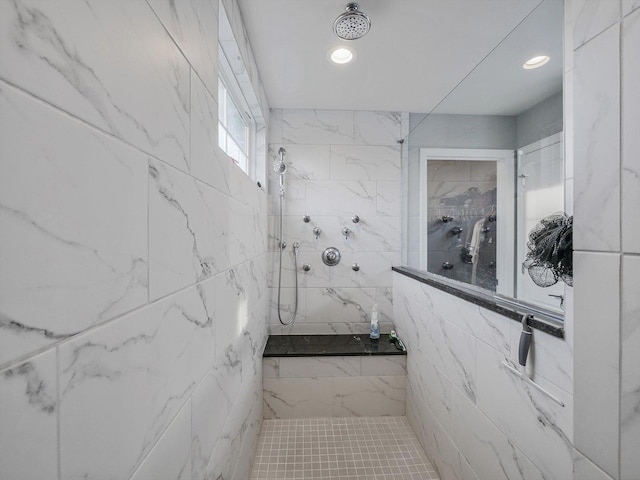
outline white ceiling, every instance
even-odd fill
[[[328,60],[328,51],[343,43],[332,32],[333,21],[345,8],[347,0],[239,0],[246,27],[270,106],[278,108],[342,109],[429,112],[542,1],[535,0],[360,0],[360,8],[372,19],[371,31],[361,39],[347,43],[357,50],[357,58],[348,65],[336,65]],[[519,76],[523,60],[514,49],[505,49],[517,57]],[[504,87],[490,82],[499,93]],[[562,0],[545,0],[561,6]],[[514,81],[504,77],[505,85],[511,85]],[[491,104],[495,115],[497,108],[494,100]],[[478,79],[487,83],[486,74]],[[529,93],[532,87],[520,89]]]

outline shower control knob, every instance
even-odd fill
[[[454,235],[460,235],[462,233],[463,229],[460,227],[455,227],[451,229],[451,233]]]
[[[358,263],[354,263],[351,268],[352,268],[353,271],[358,272],[360,269],[360,267]]]
[[[345,239],[348,239],[349,235],[350,235],[351,231],[349,228],[345,227],[342,230],[342,234],[344,235]]]
[[[352,215],[352,222],[357,224],[358,222],[359,224],[360,219],[358,215],[354,215],[353,217]]]
[[[308,215],[304,215],[303,218],[303,222],[305,223],[309,223],[310,221],[310,216]]]
[[[319,227],[315,227],[313,230],[313,234],[315,235],[316,240],[318,239],[321,233],[321,229]]]
[[[287,244],[286,242],[279,242],[280,248],[284,250],[286,248]]]
[[[447,261],[442,264],[442,268],[445,270],[450,270],[454,268],[454,265]]]
[[[304,264],[302,268],[306,272],[310,271],[311,267],[309,264]]]

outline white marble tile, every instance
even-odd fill
[[[428,406],[432,413],[446,433],[452,435],[452,422],[451,418],[452,400],[452,383],[444,373],[433,365],[426,357],[418,352],[413,353],[409,353],[407,361],[407,373],[408,381],[412,386],[416,399]]]
[[[573,445],[573,420],[572,397],[539,377],[534,380],[565,403],[564,408],[542,393],[530,386],[501,365],[506,356],[479,342],[477,354],[477,406],[481,413],[485,415],[508,437],[509,441],[520,449],[541,471],[546,477],[560,480],[571,477]]]
[[[505,353],[510,351],[512,325],[516,322],[510,319],[466,301],[453,297],[447,293],[424,284],[418,283],[418,287],[422,292],[421,301],[439,317],[443,318],[496,349]]]
[[[386,323],[393,324],[394,319],[393,312],[393,289],[390,285],[390,287],[377,287],[376,290],[375,302],[378,306],[378,313],[380,321]]]
[[[74,1],[61,8],[56,3],[34,0],[2,3],[0,13],[2,37],[0,56],[0,76],[72,114],[184,170],[188,170],[189,86],[190,66],[146,3],[141,1],[130,2]]]
[[[235,366],[240,360],[239,340],[249,320],[250,305],[248,301],[246,280],[241,277],[234,268],[213,277],[213,288],[215,295],[216,317],[215,315],[216,349],[218,361],[224,362],[228,368]]]
[[[426,313],[426,309],[418,300],[422,293],[418,286],[418,282],[398,273],[393,273],[393,317],[398,336],[402,339],[406,346],[409,354],[421,352],[420,348],[421,344],[420,337],[422,333],[420,325],[420,320]]]
[[[340,181],[349,180],[369,180],[400,181],[401,164],[400,146],[366,146],[332,145],[331,150],[330,162],[331,170],[331,179]]]
[[[223,153],[218,146],[218,124],[217,103],[196,75],[192,75],[191,82],[191,117],[190,140],[190,160],[191,174],[195,177],[225,193],[230,193],[230,179],[232,163],[228,156]]]
[[[384,181],[378,181],[376,185],[376,214],[379,216],[384,216],[399,217],[401,213],[401,186],[400,182]]]
[[[149,254],[150,298],[155,299],[206,278],[228,267],[230,262],[229,230],[227,220],[229,213],[229,197],[161,162],[151,160],[149,164]]]
[[[204,474],[216,444],[221,435],[225,423],[232,408],[232,404],[239,390],[241,377],[239,370],[235,376],[233,370],[229,371],[225,367],[218,369],[213,369],[208,373],[193,394],[191,399],[192,407],[191,438],[190,440],[193,478],[204,478]]]
[[[308,181],[306,187],[306,212],[310,215],[351,215],[356,214],[363,217],[370,217],[376,215],[376,182],[363,180],[361,181]]]
[[[255,459],[263,419],[262,410],[262,400],[260,397],[254,404],[248,415],[247,419],[243,424],[244,428],[240,446],[238,450],[238,458],[231,478],[245,479],[250,478]]]
[[[164,25],[210,93],[217,101],[218,83],[218,2],[184,0],[146,0]]]
[[[575,110],[574,115],[575,122],[574,126],[575,158],[581,159],[581,167],[574,171],[575,249],[615,251],[620,249],[620,177],[619,162],[620,150],[619,31],[619,27],[615,25],[575,52],[574,85]],[[592,2],[587,4],[600,4],[617,2]]]
[[[286,177],[284,187],[285,195],[282,203],[284,210],[284,215],[295,215],[301,217],[306,214],[306,181],[296,180]],[[280,214],[280,187],[277,179],[268,179],[269,205],[269,215],[276,216]]]
[[[330,267],[318,262],[321,252],[302,252],[300,256],[299,263],[313,263],[314,267],[306,274],[307,287],[323,287],[330,288],[353,287],[386,287],[392,285],[392,272],[391,267],[399,263],[400,252],[365,252],[357,253],[343,252],[341,261],[338,265]],[[356,263],[360,266],[359,272],[353,271],[351,266]]]
[[[267,229],[266,217],[260,215],[258,210],[240,200],[235,196],[228,200],[228,212],[219,211],[214,213],[212,221],[222,223],[226,220],[227,229],[223,226],[219,227],[224,231],[227,238],[215,239],[219,242],[225,240],[229,265],[236,265],[246,261],[262,253],[266,245]],[[219,203],[209,206],[209,210],[222,207]],[[224,251],[215,253],[217,257],[225,258]]]
[[[615,479],[618,475],[619,433],[619,383],[620,337],[619,300],[620,256],[616,254],[574,252],[574,336],[576,340],[574,346],[574,445]]]
[[[262,361],[263,378],[279,378],[279,369],[280,359],[276,357],[264,357]]]
[[[568,393],[573,392],[573,349],[567,340],[548,335],[541,331],[535,330],[532,337],[532,341],[527,362],[526,370],[529,376],[534,379],[540,377],[544,378]],[[514,364],[518,364],[518,356],[519,344],[522,328],[519,323],[511,321],[512,336],[511,353],[511,359]]]
[[[638,8],[640,8],[640,0],[622,0],[622,15],[625,16],[636,10]]]
[[[420,349],[433,364],[436,368],[445,373],[452,383],[467,395],[469,399],[475,403],[476,397],[476,339],[458,327],[448,322],[427,309],[419,325],[419,335]]]
[[[62,478],[129,478],[163,433],[213,361],[212,322],[208,315],[209,309],[195,287],[153,304],[63,344],[59,347],[60,419],[60,469]]]
[[[387,355],[383,356],[365,356],[361,357],[361,369],[360,374],[363,376],[385,376],[406,375],[407,356],[403,355]]]
[[[248,460],[240,458],[242,444],[247,436],[255,433],[255,412],[259,410],[261,385],[258,377],[244,383],[237,397],[239,400],[234,403],[231,411],[226,420],[222,433],[215,446],[213,454],[205,472],[204,479],[216,479],[220,476],[224,478],[236,478],[233,473],[238,462]]]
[[[131,480],[157,480],[161,479],[172,480],[191,480],[192,476],[191,463],[191,403],[189,399],[176,416],[131,478]]]
[[[278,378],[306,378],[329,377],[355,377],[360,375],[360,361],[361,357],[355,356],[329,356],[325,357],[314,357],[300,358],[284,357],[279,359],[279,374]]]
[[[333,404],[333,378],[289,378],[285,379],[267,378],[263,379],[264,391],[264,418],[296,418],[332,416]]]
[[[605,473],[577,450],[574,453],[574,474],[573,478],[577,480],[614,480],[610,476]]]
[[[560,472],[547,476],[543,475],[531,462],[527,456],[463,395],[458,391],[454,389],[453,404],[453,437],[461,452],[474,470],[481,479],[501,480],[540,480],[555,479],[559,480],[571,478],[571,472],[566,477],[558,476]]]
[[[621,369],[620,442],[620,478],[630,479],[640,471],[640,459],[638,455],[640,448],[640,308],[640,297],[638,293],[637,275],[640,270],[640,257],[624,255],[623,260],[623,266],[621,336],[622,340]]]
[[[319,323],[331,321],[348,323],[357,322],[370,322],[371,315],[376,293],[374,288],[306,288],[306,322]]]
[[[395,376],[382,376],[360,377],[333,377],[334,400],[332,416],[400,416],[405,415],[406,376],[402,375]]]
[[[284,109],[283,114],[283,143],[289,143],[325,145],[354,144],[354,112],[345,110],[308,110]]]
[[[280,319],[286,323],[290,323],[295,311],[295,323],[307,323],[306,310],[306,298],[305,289],[298,288],[298,303],[296,311],[295,292],[295,288],[282,288],[280,291],[280,317],[278,317],[278,290],[276,282],[276,287],[268,289],[270,293],[269,312],[269,325],[280,326]],[[277,268],[277,264],[273,268]]]
[[[270,144],[269,155],[270,165],[280,158],[278,151],[280,147],[285,148],[285,162],[287,165],[287,169],[285,173],[287,182],[289,179],[304,180],[327,180],[331,179],[331,171],[332,165],[330,147],[329,145],[306,145],[288,144],[283,146],[279,144]],[[270,167],[269,174],[270,178],[277,180],[278,174]]]
[[[399,112],[374,111],[354,111],[354,144],[359,145],[396,145],[401,138],[401,120]]]
[[[622,80],[622,180],[622,246],[624,252],[640,253],[640,215],[638,215],[638,205],[640,205],[640,157],[638,153],[640,146],[640,139],[637,133],[640,122],[640,112],[634,106],[640,102],[640,62],[637,61],[638,45],[640,45],[640,11],[637,11],[625,18],[622,27],[622,62],[624,66]]]
[[[620,4],[618,1],[572,0],[570,13],[573,18],[573,43],[575,50],[584,44],[619,20],[620,14]]]
[[[3,236],[0,251],[0,364],[71,335],[144,304],[148,295],[146,204],[145,179],[148,161],[145,155],[71,119],[48,106],[0,82],[0,230]]]
[[[282,134],[283,132],[283,109],[279,108],[271,108],[270,111],[268,134],[268,143],[273,144],[282,144],[283,140]]]
[[[57,440],[57,415],[58,411],[57,392],[56,350],[52,349],[21,364],[13,366],[0,372],[0,462],[0,477],[4,479],[41,479],[55,477],[58,467]]]

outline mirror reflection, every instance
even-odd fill
[[[545,0],[468,75],[432,112],[409,114],[409,133],[403,151],[408,173],[406,177],[408,195],[405,257],[406,265],[455,281],[561,314],[564,304],[564,287],[562,282],[545,289],[535,285],[522,265],[527,254],[527,235],[543,218],[558,212],[571,212],[571,206],[564,200],[571,197],[571,174],[564,161],[562,76],[563,70],[562,24],[563,20],[562,1]]]

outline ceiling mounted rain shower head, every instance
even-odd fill
[[[360,11],[357,3],[349,3],[346,8],[346,11],[337,17],[334,23],[334,33],[340,38],[346,40],[355,40],[360,38],[370,31],[371,23],[369,18],[365,13]]]

